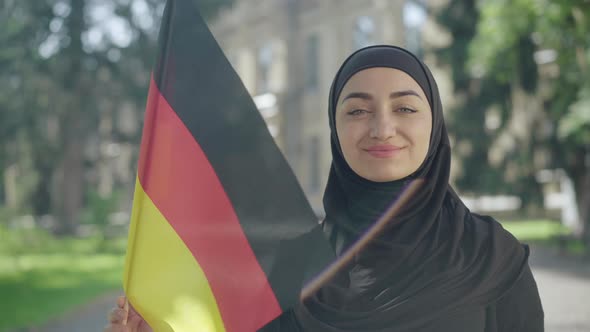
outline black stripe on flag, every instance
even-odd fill
[[[300,289],[334,259],[334,253],[319,226],[315,215],[289,166],[277,147],[251,97],[209,30],[192,1],[168,1],[164,20],[160,34],[160,55],[157,61],[154,76],[158,88],[186,126],[207,156],[232,204],[252,248],[282,308],[288,308],[298,299]]]

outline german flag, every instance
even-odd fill
[[[274,142],[254,103],[213,37],[192,1],[178,0],[167,2],[159,37],[159,53],[153,72],[147,102],[127,251],[124,280],[124,290],[130,302],[156,332],[256,331],[299,300],[301,290],[333,260],[334,254],[292,172]]]

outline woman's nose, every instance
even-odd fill
[[[385,110],[385,111],[376,112],[373,117],[371,123],[370,133],[370,137],[375,139],[382,140],[386,140],[396,135],[396,123],[390,111]]]

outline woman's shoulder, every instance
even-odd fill
[[[472,222],[480,231],[485,233],[494,248],[501,251],[505,257],[510,257],[515,261],[520,263],[513,266],[518,272],[514,281],[494,303],[495,320],[498,327],[497,331],[509,331],[536,332],[543,331],[544,316],[537,285],[529,265],[528,260],[530,253],[530,249],[528,245],[521,242],[502,226],[501,222],[490,216],[472,213]]]
[[[544,330],[544,313],[539,294],[537,285],[530,268],[527,264],[524,268],[519,278],[509,290],[493,304],[495,316],[494,319],[497,325],[497,331],[509,331],[540,332]]]

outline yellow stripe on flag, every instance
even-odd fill
[[[198,263],[180,238],[143,189],[138,179],[136,179],[134,198],[129,235],[129,239],[124,278],[124,287],[126,295],[133,306],[156,332],[219,332],[226,331],[216,302],[206,277]]]

